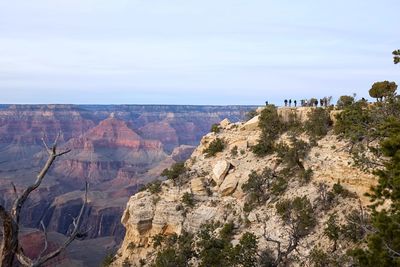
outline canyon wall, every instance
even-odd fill
[[[247,106],[177,106],[155,105],[0,105],[0,202],[9,208],[15,196],[11,183],[15,184],[18,193],[32,182],[46,159],[42,138],[51,143],[59,131],[61,148],[69,148],[73,151],[57,160],[40,188],[32,194],[22,214],[22,223],[24,227],[37,228],[42,219],[49,231],[66,234],[73,217],[80,209],[85,181],[90,183],[89,203],[85,216],[85,228],[89,229],[89,239],[112,237],[117,245],[125,234],[120,219],[127,199],[143,185],[152,180],[158,178],[163,169],[178,161],[182,161],[187,159],[204,134],[208,132],[212,124],[217,123],[226,117],[235,122],[244,118],[246,113],[255,107]]]

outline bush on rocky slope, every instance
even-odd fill
[[[204,152],[206,155],[206,157],[211,157],[215,156],[218,152],[222,152],[224,150],[225,146],[225,144],[223,140],[219,138],[217,138],[211,142],[207,148],[203,150],[203,154]]]
[[[278,115],[276,107],[272,105],[267,105],[261,112],[259,119],[259,128],[261,129],[261,133],[257,144],[252,149],[253,153],[261,157],[273,153],[274,141],[278,138],[284,127],[284,125]]]

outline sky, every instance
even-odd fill
[[[22,0],[0,0],[0,103],[135,104],[208,104],[217,105],[250,104],[259,105],[267,101],[280,105],[285,98],[297,99],[330,96],[336,98],[341,95],[356,93],[358,97],[368,96],[368,90],[374,81],[389,80],[400,84],[400,65],[393,65],[391,51],[400,48],[400,31],[398,19],[400,0],[338,0],[334,1],[318,0],[201,0]]]

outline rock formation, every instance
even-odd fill
[[[330,242],[324,233],[324,225],[330,214],[337,213],[339,218],[343,223],[345,215],[353,209],[358,209],[360,204],[367,205],[367,201],[363,194],[368,191],[370,186],[376,184],[376,177],[355,167],[351,156],[344,148],[349,144],[340,140],[331,132],[319,141],[310,151],[304,161],[305,168],[313,170],[311,183],[303,184],[296,180],[289,180],[287,188],[281,195],[269,197],[265,204],[257,207],[250,211],[244,210],[248,196],[241,186],[248,181],[251,171],[261,173],[265,167],[278,170],[283,168],[274,154],[261,158],[255,156],[251,151],[251,146],[255,144],[260,133],[258,126],[258,116],[245,123],[228,123],[224,120],[220,125],[222,130],[218,133],[210,133],[204,136],[199,145],[185,164],[188,170],[186,182],[178,186],[169,180],[162,183],[161,192],[152,194],[148,190],[135,194],[129,200],[122,218],[122,222],[126,229],[125,237],[112,266],[122,266],[123,261],[141,267],[140,262],[145,260],[147,267],[156,256],[158,249],[154,248],[153,243],[157,235],[168,236],[172,234],[180,235],[184,231],[196,233],[202,225],[214,221],[223,223],[234,222],[235,232],[233,243],[237,244],[238,240],[245,231],[250,231],[258,237],[260,250],[267,248],[274,249],[274,243],[269,242],[263,237],[266,235],[281,242],[286,247],[288,240],[288,232],[275,209],[275,204],[278,200],[289,199],[299,196],[307,196],[318,213],[316,216],[317,224],[313,231],[301,240],[301,244],[295,253],[298,259],[291,264],[297,266],[305,262],[312,249],[317,246],[329,250]],[[338,183],[358,197],[338,198],[337,202],[329,211],[321,210],[319,184],[323,183],[329,188]],[[205,157],[203,151],[211,141],[217,138],[224,140],[226,148],[214,157]],[[185,207],[181,200],[185,193],[192,193],[195,203],[193,207]],[[280,116],[287,120],[296,109],[279,109]],[[310,108],[300,108],[298,110],[302,121],[307,119],[306,115]],[[230,152],[236,146],[240,152],[235,155]],[[344,253],[349,244],[344,243],[340,250]]]

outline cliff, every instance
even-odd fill
[[[286,168],[275,154],[264,157],[255,157],[250,148],[256,144],[260,134],[258,116],[247,122],[230,123],[227,119],[220,123],[220,132],[206,134],[185,165],[188,170],[183,183],[178,186],[171,180],[162,182],[160,193],[151,193],[147,190],[133,195],[129,200],[121,220],[126,230],[126,235],[112,265],[117,267],[129,262],[133,266],[149,266],[160,250],[153,244],[159,235],[166,237],[187,232],[196,234],[202,225],[212,222],[219,222],[223,225],[230,222],[234,223],[234,236],[231,244],[237,244],[244,232],[251,232],[258,238],[258,254],[265,250],[275,251],[275,243],[267,241],[266,236],[278,241],[286,248],[290,239],[289,230],[275,209],[276,203],[282,200],[305,196],[309,199],[315,212],[316,224],[312,231],[300,240],[300,244],[292,255],[295,260],[290,261],[290,266],[298,266],[306,263],[313,248],[320,248],[324,251],[330,251],[332,244],[323,231],[330,215],[337,214],[340,223],[345,223],[345,218],[350,212],[368,204],[367,200],[363,195],[376,181],[376,177],[355,167],[351,156],[345,149],[349,144],[337,138],[331,131],[310,150],[303,162],[305,168],[313,171],[311,182],[303,183],[286,175],[287,188],[278,194],[267,191],[268,197],[265,202],[249,211],[246,206],[250,196],[241,187],[248,182],[252,170],[261,174],[266,166],[277,171]],[[321,186],[325,185],[331,191],[334,184],[340,184],[350,196],[336,196],[334,204],[328,209],[321,209]],[[311,108],[282,108],[277,111],[285,121],[294,113],[304,122]],[[224,141],[226,146],[224,150],[213,157],[206,157],[204,150],[217,137]],[[342,256],[347,248],[352,247],[350,242],[340,242],[335,255]],[[192,194],[194,203],[193,207],[185,206],[181,199],[187,193]],[[192,258],[190,265],[197,266],[197,260]],[[284,141],[287,137],[283,135],[279,138]],[[238,152],[233,154],[232,149]]]

